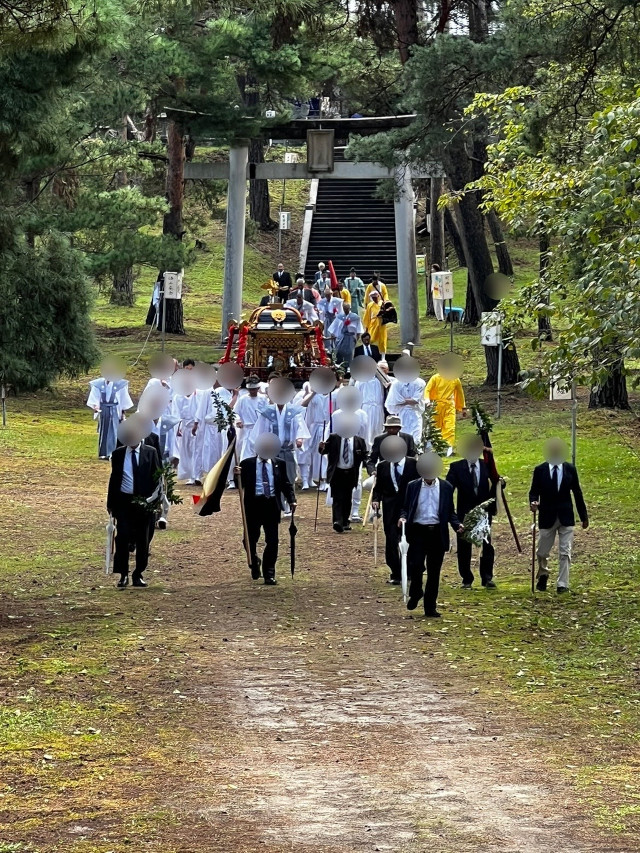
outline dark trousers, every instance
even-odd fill
[[[264,578],[275,578],[275,567],[278,555],[279,539],[280,510],[276,497],[255,496],[249,504],[245,503],[251,562],[254,567],[258,567],[257,545],[262,529],[264,533],[265,547],[262,558],[262,572]]]
[[[424,605],[425,613],[430,613],[436,610],[437,599],[439,588],[440,573],[445,553],[440,526],[412,524],[407,526],[406,534],[409,546],[407,561],[410,580],[409,599],[419,600],[424,593]],[[427,577],[423,594],[423,576],[426,567]]]
[[[349,525],[352,503],[352,493],[354,486],[354,480],[353,469],[344,469],[336,468],[333,474],[330,485],[332,500],[332,517],[333,523],[336,523],[344,527]]]
[[[136,567],[132,577],[139,579],[147,567],[149,555],[149,544],[153,535],[154,521],[154,515],[133,503],[131,496],[122,495],[122,504],[114,513],[117,522],[113,571],[123,576],[128,575],[129,567],[130,546],[135,545],[135,561]]]
[[[474,575],[471,569],[472,544],[464,539],[459,535],[457,535],[457,560],[459,573],[462,579],[463,583],[472,583],[474,579]],[[495,554],[495,550],[491,542],[489,536],[489,541],[483,542],[481,550],[479,565],[479,570],[481,581],[484,584],[492,580]]]
[[[394,516],[387,520],[386,516],[383,516],[385,537],[385,561],[390,571],[391,578],[395,580],[401,580],[401,564],[399,550],[399,541],[401,537],[401,529],[398,527],[397,520]]]

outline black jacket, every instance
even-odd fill
[[[277,270],[273,275],[273,281],[277,283],[279,288],[278,293],[278,297],[283,301],[289,298],[289,292],[292,287],[292,279],[290,273],[286,271],[279,273]]]
[[[453,487],[445,480],[439,478],[440,487],[439,498],[439,521],[442,543],[445,551],[450,548],[449,528],[449,523],[455,531],[459,528],[460,523],[454,509],[453,494]],[[405,518],[408,525],[413,523],[418,504],[422,479],[417,479],[408,484],[406,492],[404,506],[400,514],[400,518]]]
[[[247,514],[256,511],[256,470],[257,456],[245,458],[240,464],[242,485],[244,489],[244,501]],[[284,461],[277,459],[272,459],[275,497],[279,508],[283,509],[283,497],[289,503],[295,503],[296,501],[294,489],[287,475],[286,465]]]
[[[330,484],[338,467],[339,455],[342,448],[342,438],[335,433],[330,435],[324,445],[322,453],[328,456],[327,471],[327,480]],[[359,436],[355,436],[353,440],[354,462],[354,466],[349,470],[352,474],[353,484],[352,488],[355,488],[359,479],[361,464],[366,464],[368,452],[367,451],[365,440]]]
[[[371,352],[371,356],[376,362],[380,361],[381,356],[379,348],[375,344],[370,344],[369,347]],[[354,357],[365,355],[364,348],[364,344],[359,344],[361,345],[356,346],[354,352]]]
[[[135,496],[147,498],[151,496],[157,487],[156,474],[161,467],[161,462],[157,450],[143,443],[140,447],[137,475],[134,492]],[[111,457],[111,473],[108,488],[107,507],[110,512],[117,514],[123,507],[127,499],[121,491],[122,479],[125,456],[127,448],[121,446],[114,450]]]
[[[529,502],[539,502],[539,528],[551,528],[557,520],[564,526],[575,526],[575,521],[572,498],[572,492],[580,521],[588,523],[588,514],[579,481],[577,469],[569,463],[562,463],[562,478],[559,490],[554,489],[552,481],[549,464],[545,462],[534,469],[533,477],[529,497]]]
[[[372,474],[381,458],[380,448],[383,440],[391,434],[386,432],[374,437],[372,447],[367,464],[367,470],[369,474]],[[416,445],[413,436],[400,431],[399,436],[404,439],[407,446],[407,456],[413,458],[417,457],[418,453]]]
[[[398,484],[398,491],[396,491],[391,472],[392,463],[385,461],[380,462],[376,470],[376,479],[372,498],[373,502],[382,502],[384,525],[397,524],[400,513],[404,505],[406,490],[409,483],[419,477],[417,470],[417,461],[412,458],[405,458],[403,471]]]
[[[464,459],[451,463],[446,479],[457,492],[457,516],[462,524],[466,514],[472,509],[482,503],[496,497],[495,486],[490,480],[488,467],[483,460],[479,460],[479,470],[478,491],[477,496],[474,492],[472,476],[469,469],[469,462]],[[495,502],[488,510],[490,516],[495,515]]]

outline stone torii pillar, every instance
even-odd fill
[[[395,214],[396,246],[397,259],[398,309],[401,342],[403,345],[409,342],[418,343],[420,337],[416,253],[414,204],[414,194],[410,167],[406,165],[396,169],[394,210]]]
[[[222,321],[222,342],[229,336],[227,331],[230,320],[240,321],[242,310],[243,270],[247,190],[247,171],[249,148],[249,140],[236,140],[229,151],[229,172],[227,206],[227,218],[223,288]]]

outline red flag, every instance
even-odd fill
[[[339,281],[338,280],[333,264],[331,260],[329,260],[328,263],[330,277],[331,285],[332,290],[340,289]]]

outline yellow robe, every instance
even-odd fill
[[[381,304],[370,301],[366,308],[363,319],[363,325],[371,337],[371,343],[379,348],[381,354],[386,354],[387,350],[387,340],[388,334],[386,325],[382,323],[379,314],[381,310]]]
[[[456,419],[456,411],[462,411],[465,407],[465,399],[463,389],[459,379],[446,379],[436,373],[428,381],[425,391],[425,399],[437,402],[434,420],[444,439],[453,448],[455,441]]]
[[[365,295],[364,302],[365,308],[369,305],[371,293],[376,289],[371,282],[367,287],[365,291]],[[385,284],[378,282],[378,290],[382,295],[382,301],[388,300],[388,293],[387,288]]]

